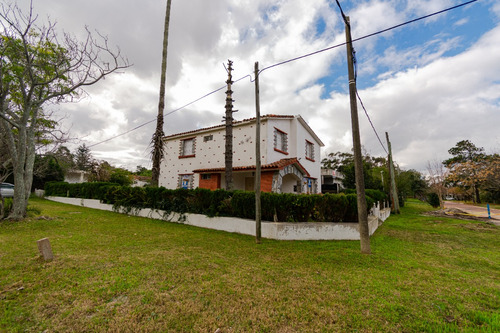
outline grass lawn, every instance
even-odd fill
[[[254,237],[204,229],[61,204],[34,198],[30,204],[40,210],[44,219],[34,217],[22,222],[0,222],[0,332],[87,332],[91,331],[130,332],[350,332],[500,332],[500,228],[484,223],[420,215],[431,206],[411,200],[398,216],[391,216],[372,236],[372,255],[361,255],[358,241],[282,241],[266,240],[256,246]],[[49,237],[56,259],[45,263],[39,258],[36,240]]]

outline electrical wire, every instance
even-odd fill
[[[479,0],[472,0],[461,4],[438,11],[394,26],[357,38],[351,40],[351,43],[371,37],[415,22],[421,20],[473,3]],[[300,56],[270,65],[260,70],[257,74],[258,75],[267,70],[308,57],[324,52],[346,45],[347,41],[342,43],[338,44],[322,49]],[[164,117],[165,117],[183,109],[227,87],[223,86],[206,94],[184,105],[165,114]],[[112,140],[130,133],[155,121],[156,119],[149,121],[127,131],[104,140],[88,146],[90,148]],[[250,76],[250,81],[253,82],[251,74],[247,74],[233,82],[236,83]],[[348,24],[348,23],[342,9],[341,10],[345,23]]]
[[[467,2],[432,13],[400,24],[372,33],[353,39],[352,39],[351,43],[358,41],[392,30],[411,23],[443,13],[451,10],[479,1],[477,0],[472,0]],[[265,67],[259,71],[258,75],[259,74],[266,70],[285,64],[305,58],[311,56],[342,46],[347,45],[347,41],[339,44],[335,45],[322,49],[300,56],[283,61],[269,66]]]
[[[164,113],[164,117],[165,117],[183,109],[190,105],[191,105],[225,88],[227,86],[223,86],[206,94],[184,105],[165,114]],[[154,119],[149,121],[138,126],[123,133],[116,135],[105,140],[99,142],[92,145],[89,145],[88,148],[90,148],[98,145],[112,140],[127,134],[147,125],[157,120],[156,118]],[[238,80],[238,81],[243,79],[244,78],[250,76],[248,75],[244,77]]]
[[[365,107],[363,102],[360,97],[357,88],[356,90],[356,94],[361,105],[375,134],[379,142],[386,153],[388,154],[388,151],[380,138],[376,129]]]
[[[451,7],[444,9],[440,11],[429,14],[403,23],[378,31],[352,40],[352,42],[358,41],[364,39],[383,33],[394,29],[399,27],[419,21],[436,15],[462,7],[478,1],[479,0],[472,0],[461,4]]]

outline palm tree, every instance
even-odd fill
[[[152,186],[158,186],[160,170],[160,163],[163,157],[163,141],[162,141],[164,134],[163,128],[164,120],[165,94],[165,89],[167,65],[168,36],[169,32],[170,11],[171,5],[171,0],[167,0],[164,28],[164,34],[162,56],[162,58],[160,88],[158,109],[157,124],[155,132],[153,135],[152,140],[153,149],[152,154],[153,165],[152,170]]]

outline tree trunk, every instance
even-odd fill
[[[226,128],[225,133],[225,189],[229,191],[233,190],[233,170],[232,172],[233,164],[233,115],[232,82],[232,61],[228,59],[228,80],[226,81],[227,85],[225,110],[225,124]]]
[[[29,197],[31,192],[31,188],[33,180],[33,173],[35,158],[35,145],[34,134],[35,129],[31,126],[26,126],[18,129],[18,140],[11,151],[12,156],[17,153],[16,159],[13,164],[13,168],[15,189],[13,201],[12,210],[8,217],[11,220],[22,220],[26,215]],[[33,111],[24,113],[30,117],[30,123],[35,125],[38,120],[38,110],[35,106]]]
[[[479,187],[476,183],[474,186],[475,191],[476,203],[479,203],[477,204],[481,203],[480,195],[479,191]]]
[[[160,164],[164,154],[163,149],[163,142],[164,130],[163,132],[164,120],[165,94],[167,63],[168,44],[169,26],[171,4],[171,0],[167,0],[166,13],[165,17],[163,45],[162,55],[161,74],[159,98],[157,122],[156,130],[152,138],[153,148],[152,157],[153,161],[152,174],[152,186],[159,186]]]

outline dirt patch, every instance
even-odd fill
[[[453,208],[450,208],[442,210],[430,211],[423,214],[429,216],[445,217],[449,217],[457,219],[475,221],[480,221],[485,222],[492,223],[492,221],[486,217],[480,217],[471,215],[468,213],[459,209]]]
[[[483,231],[487,232],[495,229],[495,226],[491,223],[472,223],[470,224],[465,224],[461,225],[462,228],[470,230],[479,231]]]

